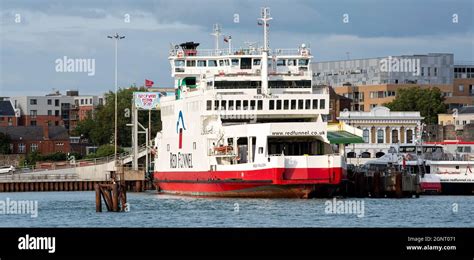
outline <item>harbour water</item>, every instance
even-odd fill
[[[397,199],[345,198],[337,201],[346,201],[363,202],[364,212],[362,217],[350,213],[332,214],[327,212],[328,201],[335,200],[317,199],[302,200],[298,199],[247,199],[205,198],[159,195],[153,191],[127,194],[131,211],[120,213],[107,212],[95,213],[95,192],[83,191],[81,192],[34,192],[0,193],[0,201],[14,201],[33,200],[38,202],[38,214],[36,218],[28,214],[0,214],[0,227],[7,227],[474,227],[474,196],[422,196],[417,199],[413,198]]]

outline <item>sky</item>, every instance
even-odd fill
[[[439,53],[454,53],[455,63],[474,62],[474,0],[361,0],[357,1],[341,0],[285,0],[197,0],[65,0],[61,1],[45,0],[0,0],[0,96],[44,95],[53,91],[79,90],[81,94],[101,94],[114,88],[114,41],[106,37],[117,32],[127,38],[118,41],[118,86],[142,85],[145,79],[153,80],[158,87],[172,87],[170,67],[167,57],[170,46],[188,41],[200,42],[200,49],[214,49],[214,38],[210,34],[214,23],[221,24],[223,34],[232,36],[234,47],[245,46],[245,42],[262,42],[262,28],[256,24],[262,6],[270,7],[273,19],[269,24],[270,48],[297,48],[302,42],[310,46],[315,61],[322,61],[378,57],[393,55]],[[73,59],[89,59],[94,62],[94,74],[83,72],[58,72],[57,60],[65,57]],[[220,46],[227,47],[222,40]]]

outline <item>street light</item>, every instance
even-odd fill
[[[115,39],[115,125],[114,144],[114,163],[116,167],[117,163],[117,131],[118,133],[117,126],[117,120],[118,94],[117,96],[118,91],[117,72],[117,52],[118,40],[123,39],[126,37],[124,36],[120,36],[117,32],[115,35],[111,36],[107,36],[107,38],[111,39]]]

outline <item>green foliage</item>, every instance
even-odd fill
[[[444,103],[444,98],[438,88],[430,88],[411,87],[398,90],[396,97],[391,103],[384,104],[393,111],[419,111],[424,118],[424,123],[429,124],[437,124],[438,118],[438,114],[442,113],[446,113],[447,107]]]
[[[89,115],[88,118],[78,123],[75,133],[89,139],[93,144],[99,146],[99,145],[112,144],[114,143],[114,131],[115,126],[114,122],[115,118],[115,92],[109,91],[105,96],[106,103],[102,106],[97,107],[93,115]],[[127,124],[131,123],[131,109],[133,94],[133,92],[144,91],[148,91],[144,88],[131,87],[124,89],[119,89],[118,93],[117,112],[118,145],[124,147],[131,147],[131,127],[127,126]],[[152,136],[156,135],[156,132],[161,130],[161,122],[160,111],[151,111],[152,131]],[[148,126],[148,111],[139,111],[138,114],[139,122],[146,127]]]
[[[109,156],[114,154],[114,145],[107,144],[99,147],[98,148],[96,152],[94,153],[89,154],[86,158],[90,159],[95,158],[97,158]],[[122,153],[123,151],[123,149],[122,148],[118,148],[117,153]]]
[[[10,151],[10,146],[11,140],[9,135],[2,133],[0,133],[0,154],[8,154],[12,151]]]

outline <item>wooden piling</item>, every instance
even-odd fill
[[[95,184],[95,191],[96,197],[95,195],[96,201],[96,212],[102,212],[102,206],[101,193],[100,189],[99,184]]]
[[[402,183],[402,174],[399,172],[397,172],[396,175],[396,184],[395,182],[396,188],[395,193],[396,197],[401,198],[403,196]]]
[[[114,212],[118,212],[119,210],[119,204],[118,187],[118,183],[114,183],[113,185],[112,183],[112,209]]]

